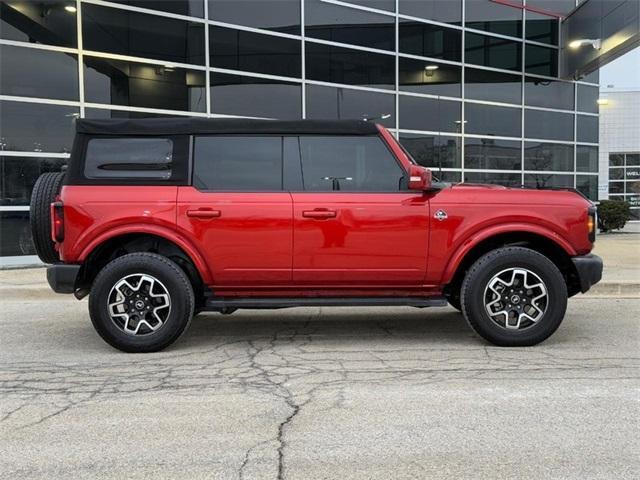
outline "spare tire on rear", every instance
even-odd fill
[[[54,172],[42,174],[38,179],[35,184],[32,192],[30,206],[30,222],[33,241],[38,257],[45,263],[54,263],[59,261],[59,255],[54,246],[51,236],[50,204],[54,202],[61,189],[64,173]]]

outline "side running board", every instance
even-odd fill
[[[255,298],[222,298],[214,297],[207,300],[204,310],[213,311],[224,311],[241,308],[250,309],[272,309],[296,307],[325,306],[409,306],[421,308],[426,307],[443,307],[447,305],[446,297],[320,297],[280,298],[259,297]]]

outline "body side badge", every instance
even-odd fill
[[[447,213],[443,210],[439,209],[434,214],[434,218],[440,221],[443,221],[447,219],[448,217]]]

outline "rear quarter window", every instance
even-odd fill
[[[88,141],[85,156],[84,176],[88,179],[122,179],[145,180],[168,180],[172,179],[174,156],[174,141],[169,138],[93,138]]]

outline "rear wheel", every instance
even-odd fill
[[[567,302],[567,288],[563,277],[556,265],[543,255],[533,250],[520,247],[505,247],[489,252],[475,262],[466,274],[461,291],[461,303],[463,314],[473,329],[481,336],[495,345],[504,346],[527,346],[534,345],[544,340],[554,333],[564,318]]]
[[[105,341],[114,347],[126,352],[150,352],[162,350],[177,340],[186,329],[194,313],[195,300],[192,286],[186,275],[176,263],[161,255],[150,253],[131,253],[115,259],[103,268],[94,281],[89,298],[89,311],[94,328]]]
[[[35,249],[38,256],[44,263],[54,263],[59,261],[59,255],[55,248],[54,243],[51,238],[51,229],[50,206],[60,192],[64,176],[64,173],[51,172],[42,174],[35,183],[32,193],[30,205],[30,217],[31,233]]]

